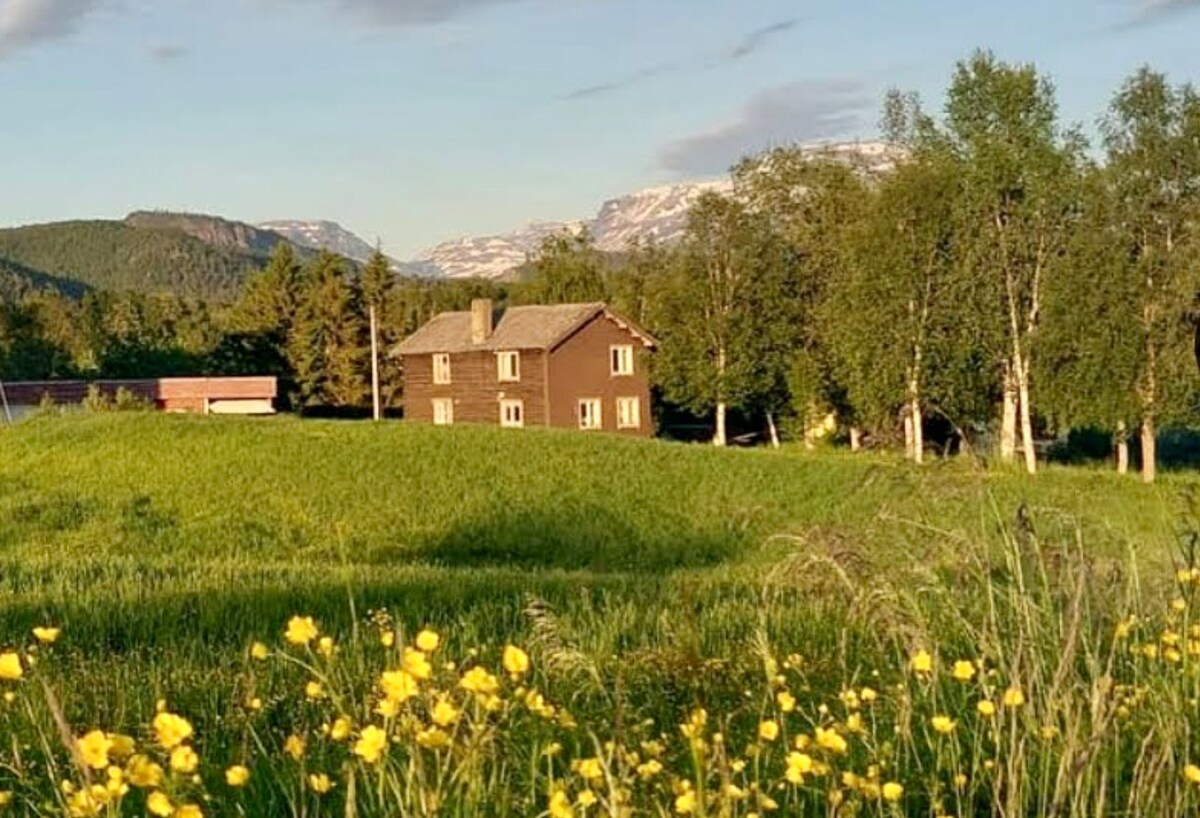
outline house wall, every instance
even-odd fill
[[[578,403],[580,399],[599,398],[602,404],[602,431],[638,436],[652,436],[654,432],[651,415],[649,383],[647,375],[647,352],[639,338],[601,314],[585,325],[551,352],[549,361],[550,425],[567,428],[579,428]],[[639,397],[641,421],[638,429],[617,429],[617,401],[618,397]],[[634,375],[616,376],[611,375],[610,348],[615,345],[633,345],[635,354]]]
[[[451,384],[436,386],[433,382],[433,355],[407,355],[403,357],[404,373],[404,410],[406,419],[424,422],[433,422],[433,400],[438,397],[454,400],[454,423],[481,423],[499,425],[500,399],[518,399],[524,402],[524,426],[546,425],[545,376],[545,353],[539,350],[521,350],[520,381],[516,383],[501,383],[498,378],[497,357],[495,351],[482,350],[451,354]]]

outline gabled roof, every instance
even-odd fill
[[[505,309],[489,338],[481,344],[471,344],[471,314],[467,312],[440,313],[393,349],[395,355],[419,355],[441,353],[455,353],[478,350],[552,350],[597,316],[605,315],[636,336],[648,347],[656,346],[656,340],[635,326],[609,311],[604,303],[522,306]]]

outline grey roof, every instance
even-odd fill
[[[596,316],[607,312],[606,304],[596,303],[510,307],[504,311],[496,325],[492,336],[482,344],[471,344],[471,314],[467,312],[440,313],[394,348],[393,355],[418,355],[440,353],[455,353],[476,350],[522,350],[551,349]],[[651,337],[626,322],[620,321],[649,345],[655,345]]]

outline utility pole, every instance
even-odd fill
[[[372,303],[369,308],[370,331],[371,339],[372,374],[373,414],[374,421],[379,422],[382,418],[379,379],[379,361],[378,340],[376,306]]]

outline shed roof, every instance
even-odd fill
[[[441,353],[455,353],[477,350],[551,350],[599,314],[607,315],[637,336],[649,347],[656,343],[648,334],[610,312],[602,302],[575,304],[521,306],[505,309],[491,336],[480,345],[471,342],[471,314],[467,312],[440,313],[393,349],[395,355],[419,355]]]

